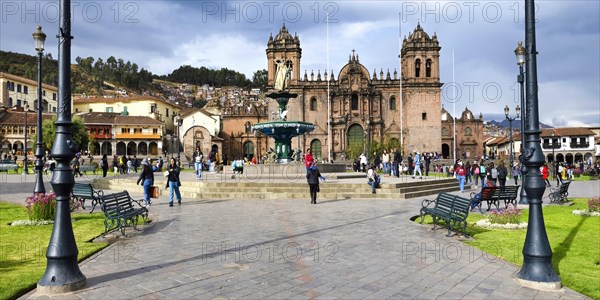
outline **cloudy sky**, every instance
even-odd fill
[[[411,34],[418,22],[430,34],[437,33],[442,49],[440,55],[441,80],[445,83],[442,103],[451,114],[455,104],[457,115],[467,106],[476,114],[483,112],[485,119],[501,120],[503,107],[508,104],[512,112],[519,103],[517,77],[518,69],[513,52],[518,42],[524,40],[524,1],[244,1],[152,1],[72,1],[73,37],[72,57],[116,57],[132,61],[156,74],[166,74],[183,64],[215,68],[226,67],[245,73],[250,79],[254,71],[266,68],[266,44],[270,33],[276,35],[284,22],[290,32],[299,34],[302,50],[301,73],[329,69],[337,75],[354,48],[369,72],[398,68],[399,38]],[[540,121],[552,126],[600,126],[600,0],[565,1],[537,1],[537,39]],[[41,24],[48,35],[46,49],[57,58],[58,1],[14,1],[0,0],[0,50],[34,54],[32,34],[36,24]]]

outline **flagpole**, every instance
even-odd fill
[[[400,82],[399,86],[399,90],[400,118],[400,143],[401,153],[404,154],[403,139],[403,92],[402,81],[403,77],[402,72],[402,58],[401,53],[402,49],[401,28],[401,13],[399,13],[399,34],[398,38],[399,48],[399,66],[400,72],[399,82]]]
[[[328,161],[330,164],[332,160],[331,156],[332,150],[332,146],[331,123],[331,115],[330,86],[330,82],[329,78],[324,78],[327,82],[327,92],[328,126]],[[326,53],[327,63],[327,69],[328,71],[330,66],[329,63],[329,14],[327,14],[326,19],[326,47],[327,55]]]
[[[456,153],[456,113],[455,109],[456,101],[456,91],[455,70],[455,63],[454,48],[452,51],[452,79],[454,86],[455,84],[453,91],[453,158],[455,162],[457,158]]]

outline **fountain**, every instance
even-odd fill
[[[275,140],[275,147],[276,161],[279,163],[287,163],[292,161],[292,156],[291,139],[295,137],[314,130],[315,126],[311,123],[296,121],[287,121],[287,106],[289,99],[298,97],[297,94],[290,93],[287,89],[287,83],[291,69],[282,62],[278,61],[277,64],[276,78],[274,87],[276,91],[267,95],[267,97],[276,100],[278,104],[279,112],[278,121],[258,123],[252,127],[253,131],[258,131]]]

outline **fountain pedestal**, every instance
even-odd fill
[[[285,91],[268,94],[267,97],[274,99],[278,102],[279,108],[279,121],[258,123],[253,126],[252,129],[258,131],[275,140],[275,148],[276,158],[278,163],[287,163],[292,161],[292,154],[291,139],[298,136],[311,131],[316,127],[311,123],[296,121],[286,121],[287,108],[286,108],[290,98],[294,98],[298,96],[297,94],[293,94]]]

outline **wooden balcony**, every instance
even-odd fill
[[[162,135],[158,134],[136,133],[118,133],[120,134],[116,134],[116,139],[124,139],[128,140],[141,139],[151,139],[160,140]]]
[[[571,142],[570,144],[570,148],[574,149],[579,148],[585,148],[589,147],[589,143],[587,142],[578,142],[580,143],[575,142]]]
[[[90,132],[89,137],[96,139],[96,140],[101,139],[110,139],[112,138],[112,134],[95,134],[91,133]]]

